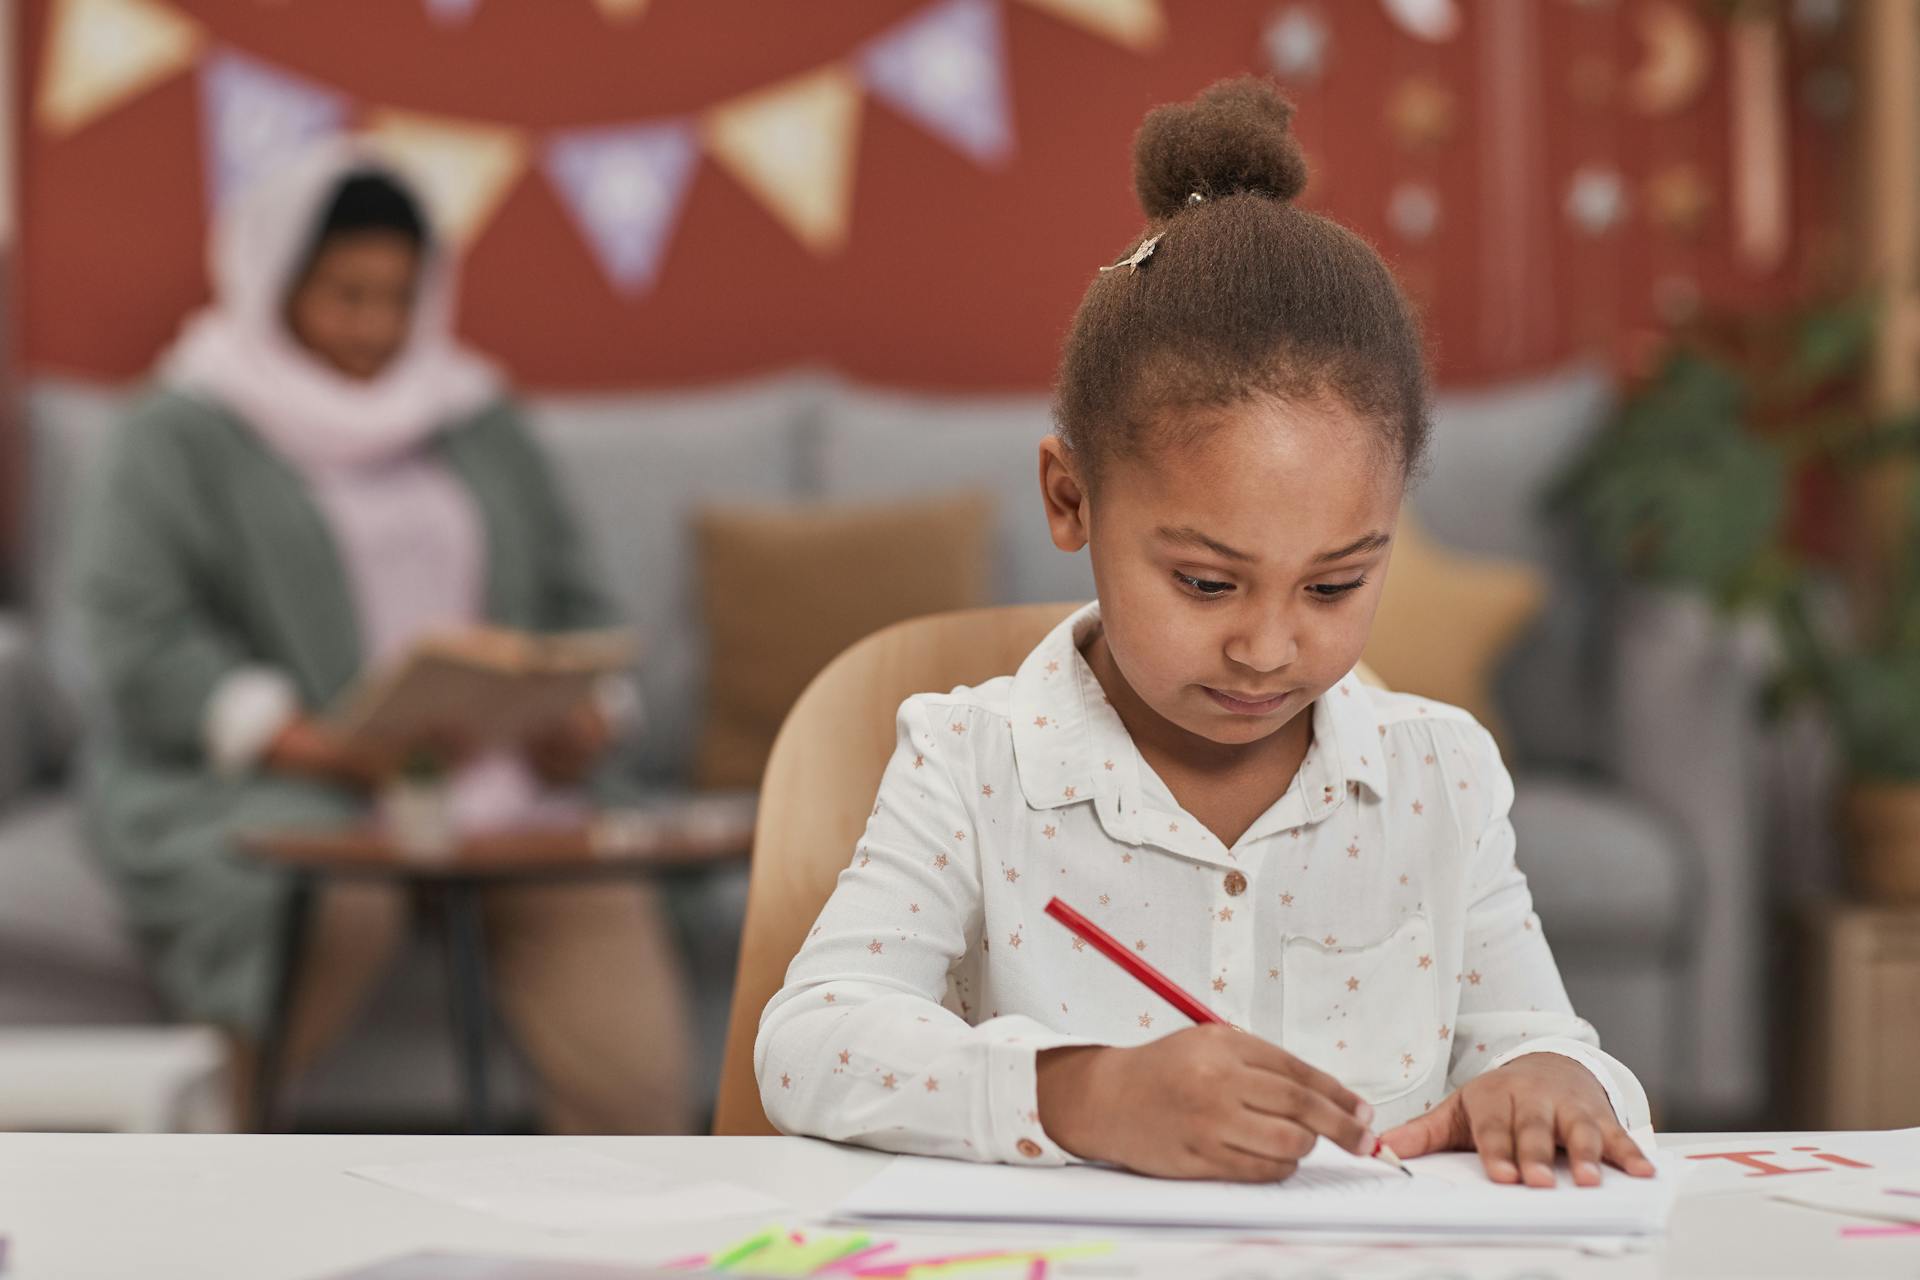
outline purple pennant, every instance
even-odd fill
[[[470,20],[478,6],[479,0],[426,0],[426,7],[431,17],[440,22],[451,24],[461,24]]]
[[[272,167],[297,154],[308,143],[341,130],[352,105],[346,95],[229,51],[221,51],[207,58],[201,67],[202,131],[211,202],[216,209]]]
[[[941,0],[882,33],[864,48],[860,61],[865,83],[872,92],[982,164],[997,165],[1009,158],[1013,144],[1000,10],[994,0]]]
[[[551,136],[546,148],[545,168],[611,280],[624,292],[638,292],[650,286],[657,275],[660,259],[676,222],[699,152],[692,128],[683,121],[574,131]]]

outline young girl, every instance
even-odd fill
[[[1489,735],[1463,711],[1417,697],[1369,690],[1353,674],[1368,636],[1405,486],[1420,464],[1429,422],[1417,326],[1384,263],[1360,238],[1291,202],[1307,179],[1285,102],[1262,82],[1241,79],[1150,114],[1135,143],[1136,182],[1149,230],[1090,284],[1067,342],[1054,406],[1060,431],[1039,446],[1041,493],[1056,546],[1090,551],[1099,599],[1062,623],[1010,677],[907,699],[867,833],[761,1022],[755,1058],[765,1110],[780,1129],[901,1151],[1033,1164],[1095,1159],[1166,1177],[1284,1179],[1319,1136],[1366,1154],[1378,1133],[1400,1155],[1476,1147],[1494,1181],[1552,1186],[1556,1148],[1566,1149],[1577,1184],[1597,1184],[1602,1160],[1643,1176],[1653,1169],[1625,1130],[1647,1122],[1643,1091],[1571,1010],[1514,859],[1510,781]],[[1197,1028],[1042,910],[1058,894],[1230,1022]]]

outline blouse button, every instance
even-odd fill
[[[1229,896],[1238,896],[1244,893],[1248,883],[1244,874],[1238,870],[1231,870],[1224,878],[1224,888]]]
[[[1039,1144],[1030,1138],[1021,1138],[1017,1144],[1017,1149],[1022,1156],[1031,1159],[1039,1159],[1043,1154],[1043,1150]]]

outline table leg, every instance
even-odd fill
[[[469,1131],[476,1134],[491,1132],[487,1074],[489,995],[482,918],[482,894],[477,884],[454,884],[443,888],[442,906],[446,936],[450,1016]]]
[[[278,1105],[287,1039],[302,966],[314,892],[313,877],[306,872],[294,872],[284,904],[274,994],[265,1031],[258,1052],[250,1104],[252,1129],[259,1133],[278,1132]]]

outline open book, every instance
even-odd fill
[[[1672,1207],[1677,1179],[1671,1155],[1655,1155],[1658,1177],[1640,1180],[1606,1167],[1600,1187],[1574,1187],[1563,1160],[1557,1188],[1551,1190],[1493,1184],[1485,1178],[1477,1153],[1445,1153],[1408,1161],[1411,1179],[1376,1161],[1352,1156],[1322,1140],[1284,1183],[1260,1184],[1160,1180],[1093,1165],[1038,1169],[902,1156],[839,1204],[835,1217],[850,1221],[955,1221],[1200,1228],[1288,1232],[1491,1237],[1635,1237],[1663,1232]]]
[[[599,679],[632,670],[638,645],[632,632],[623,629],[545,634],[481,627],[425,637],[397,664],[375,674],[352,689],[328,717],[332,727],[352,744],[379,747],[402,747],[429,736],[451,732],[481,747],[516,744],[549,727],[592,698]]]

